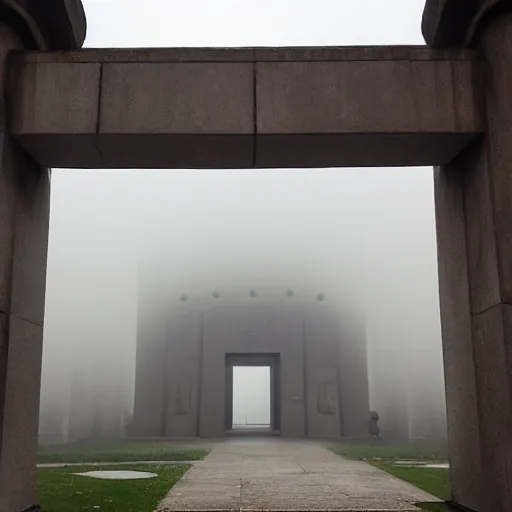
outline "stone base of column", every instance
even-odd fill
[[[466,512],[479,512],[472,509],[467,508],[452,501],[451,501],[444,502],[455,511]]]
[[[22,512],[41,512],[41,510],[42,510],[40,506],[35,504],[27,509],[26,509]]]

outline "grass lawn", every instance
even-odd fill
[[[420,440],[401,443],[387,443],[381,440],[362,444],[357,443],[345,444],[341,443],[337,444],[332,447],[333,451],[347,458],[355,460],[373,460],[377,459],[392,460],[405,460],[444,461],[448,460],[448,449],[446,440],[434,441],[429,440],[427,441]]]
[[[394,462],[398,460],[423,461],[448,461],[448,449],[445,441],[413,441],[402,443],[387,443],[383,441],[376,441],[371,443],[359,444],[336,444],[331,448],[334,452],[349,459],[365,461],[395,476],[404,480],[429,493],[443,500],[450,500],[450,492],[449,469],[396,466]],[[445,504],[432,503],[428,504],[418,504],[424,511],[437,512],[451,510]]]
[[[205,449],[196,447],[190,447],[175,445],[163,442],[158,443],[150,442],[125,441],[112,443],[98,442],[84,442],[65,445],[43,445],[38,448],[37,463],[78,463],[148,461],[185,461],[200,460],[209,452]]]
[[[432,468],[410,467],[404,467],[395,465],[392,461],[371,461],[373,465],[391,474],[408,482],[425,491],[446,501],[450,499],[449,469]]]
[[[110,466],[104,467],[84,466],[57,468],[44,468],[38,470],[37,479],[37,499],[43,510],[47,512],[120,512],[152,512],[167,492],[180,478],[188,469],[188,465],[177,465],[172,467],[147,465],[141,466]],[[147,471],[159,474],[157,478],[134,480],[114,480],[98,479],[76,475],[72,473],[90,471],[95,469],[106,470],[118,469]]]

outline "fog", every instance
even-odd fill
[[[371,408],[378,409],[388,430],[401,429],[413,437],[433,417],[443,429],[444,401],[433,201],[432,170],[427,168],[399,169],[249,170],[214,171],[210,170],[132,171],[53,170],[41,405],[41,440],[57,442],[92,436],[102,427],[93,423],[106,409],[123,422],[128,421],[133,411],[140,280],[149,271],[156,280],[154,285],[155,307],[162,307],[168,297],[211,295],[213,289],[228,295],[235,290],[250,290],[293,289],[303,293],[343,296],[365,320]],[[89,22],[86,46],[201,46],[423,44],[419,27],[424,0],[296,1],[281,0],[249,2],[229,0],[150,1],[143,4],[134,0],[84,0]],[[256,402],[249,413],[254,422],[265,416]],[[85,424],[78,435],[69,436],[71,424]],[[248,391],[259,383],[246,378]],[[248,394],[245,407],[252,403]]]

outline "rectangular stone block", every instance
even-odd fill
[[[512,184],[510,169],[512,153],[510,139],[512,125],[510,58],[511,53],[512,17],[508,15],[491,18],[478,38],[481,59],[485,66],[485,95],[486,135],[437,176],[436,191],[436,210],[444,213],[437,221],[438,235],[440,287],[449,430],[450,438],[453,497],[456,503],[470,509],[490,512],[495,510],[512,511],[512,456],[510,434],[512,429],[511,326],[512,271],[510,263],[512,255],[512,233],[510,192]],[[467,280],[470,284],[472,319],[468,320]],[[462,242],[466,234],[466,248]]]
[[[476,53],[469,51],[434,50],[414,47],[298,48],[88,50],[80,52],[17,55],[12,63],[16,103],[20,105],[12,115],[12,133],[40,164],[50,167],[97,168],[241,168],[391,166],[448,164],[483,128]],[[64,95],[56,92],[59,82],[66,83]],[[84,90],[94,92],[81,99]]]
[[[481,468],[479,417],[477,402],[477,384],[475,372],[476,361],[474,355],[468,277],[466,230],[463,194],[463,176],[455,161],[454,165],[436,169],[434,174],[440,303],[447,410],[448,433],[450,452],[450,464],[453,498],[457,503],[464,499],[465,505],[479,511],[484,502],[479,488],[483,476]]]
[[[16,153],[11,140],[5,131],[0,131],[0,239],[2,242],[0,246],[0,311],[5,312],[9,312],[10,308],[12,288],[12,271],[14,252],[14,231],[16,200],[16,171],[14,166],[15,156]],[[0,112],[2,107],[0,103]]]
[[[479,142],[471,145],[458,160],[459,172],[464,174],[463,180],[464,210],[466,225],[469,284],[472,314],[478,314],[500,303],[501,299],[498,265],[495,226],[491,192],[490,171],[487,153],[483,142]]]
[[[168,63],[154,64],[135,63],[131,64],[104,64],[102,86],[99,134],[159,134],[238,135],[254,133],[254,108],[253,65],[244,63]]]
[[[26,151],[42,166],[48,168],[86,168],[100,169],[108,167],[98,148],[98,139],[95,133],[89,134],[28,134],[17,137],[17,139]]]
[[[12,76],[14,99],[10,119],[10,131],[16,134],[23,146],[35,159],[38,163],[46,167],[76,167],[77,162],[81,167],[101,167],[101,160],[95,146],[98,117],[101,68],[100,63],[61,63],[47,62],[38,64],[29,62],[15,66]]]
[[[410,133],[455,133],[472,132],[483,127],[476,111],[474,92],[472,85],[473,64],[469,61],[352,61],[346,62],[256,62],[257,134]],[[457,97],[453,95],[455,84],[460,84]]]
[[[485,153],[482,157],[488,167],[489,185],[492,200],[493,222],[500,285],[501,303],[512,304],[512,299],[512,221],[512,205],[510,198],[512,191],[512,176],[510,170],[510,164],[512,157],[512,147],[509,136],[512,132],[512,105],[509,100],[512,93],[512,85],[510,65],[512,26],[510,16],[504,16],[495,22],[482,39],[482,55],[486,63],[485,86],[485,105],[487,110],[488,126],[484,143]]]
[[[256,154],[254,168],[308,168],[353,167],[412,166],[422,166],[448,163],[474,138],[474,134],[406,133],[345,133],[286,134],[257,135],[255,144]]]
[[[17,181],[18,195],[16,207],[14,255],[12,280],[11,313],[20,317],[42,325],[44,320],[48,240],[50,208],[50,172],[46,169],[39,167],[27,154],[18,156],[24,167],[24,173],[17,173]]]
[[[474,348],[476,365],[476,376],[479,418],[479,427],[482,444],[480,445],[483,477],[480,492],[485,495],[486,507],[482,510],[511,510],[512,504],[512,450],[510,450],[510,433],[512,429],[512,306],[501,304],[473,317]],[[484,492],[492,488],[493,492]]]
[[[0,347],[8,342],[7,361],[4,384],[1,389],[3,406],[1,427],[0,478],[0,511],[19,511],[29,509],[35,502],[36,456],[39,404],[40,372],[42,353],[43,326],[35,324],[11,315],[7,332],[4,327],[0,332]]]
[[[101,159],[95,167],[120,168],[149,168],[153,169],[186,168],[198,168],[202,169],[219,168],[229,169],[238,168],[249,168],[253,166],[254,156],[254,138],[250,135],[192,135],[182,134],[174,135],[145,133],[140,135],[134,134],[103,134],[98,138],[97,146]]]
[[[18,135],[29,134],[95,134],[97,128],[100,85],[100,77],[101,63],[75,63],[69,62],[64,64],[58,63],[27,63],[16,66],[13,75],[13,91],[14,95],[10,120],[10,130]]]

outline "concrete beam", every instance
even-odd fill
[[[403,166],[444,164],[452,160],[471,140],[484,131],[483,116],[479,110],[476,55],[470,51],[436,51],[421,47],[358,47],[354,48],[313,48],[93,50],[63,53],[20,53],[12,59],[11,78],[13,105],[9,121],[9,131],[40,164],[50,167],[93,168],[201,168]]]

